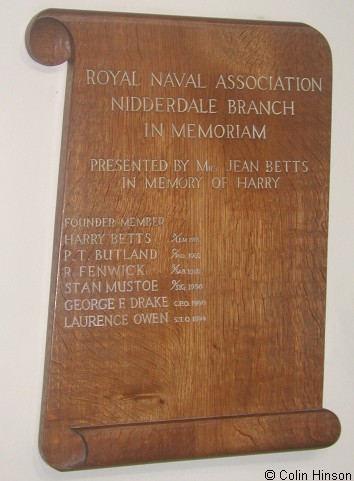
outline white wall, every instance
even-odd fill
[[[1,295],[0,326],[0,480],[12,481],[67,480],[111,480],[138,481],[183,480],[254,481],[263,480],[265,469],[309,474],[308,479],[312,479],[312,469],[333,472],[350,472],[354,480],[353,351],[354,329],[354,226],[353,222],[354,192],[353,120],[354,114],[353,94],[354,4],[351,0],[193,0],[180,0],[172,2],[164,0],[62,0],[55,4],[41,0],[2,0],[0,10],[2,25],[0,29],[0,115],[1,121],[0,190],[1,234],[0,265]],[[334,411],[342,421],[342,435],[337,444],[324,450],[155,464],[79,472],[59,473],[43,463],[37,449],[37,438],[41,397],[55,204],[66,67],[43,68],[29,58],[24,45],[24,33],[29,20],[42,9],[59,6],[63,8],[81,8],[99,10],[293,21],[308,23],[324,34],[332,49],[334,68],[331,185],[326,347],[324,406]]]

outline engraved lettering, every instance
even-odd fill
[[[133,322],[136,324],[156,324],[167,323],[168,321],[168,316],[169,316],[168,312],[160,313],[155,312],[153,313],[143,313],[135,314],[133,318]]]
[[[201,74],[196,75],[191,73],[189,74],[185,73],[179,74],[174,72],[170,72],[166,74],[162,72],[156,73],[151,72],[151,81],[150,83],[152,87],[156,86],[163,87],[170,87],[174,88],[179,87],[185,87],[183,88],[191,87],[197,89],[205,89],[207,85],[204,85],[202,81]]]
[[[274,178],[276,177],[240,177],[236,179],[236,184],[237,188],[241,188],[248,189],[252,188],[255,189],[275,189],[279,187],[280,177]]]
[[[199,189],[202,181],[204,177],[177,177],[173,179],[166,177],[156,177],[152,179],[145,178],[145,184],[146,188],[153,189]]]
[[[85,245],[92,244],[90,245],[98,244],[102,244],[105,236],[105,234],[97,233],[93,233],[89,234],[85,233],[86,234],[64,234],[64,244],[69,245],[73,245],[77,244],[81,245]]]
[[[137,71],[123,71],[101,70],[97,71],[92,69],[86,69],[86,83],[89,85],[106,85],[110,83],[115,86],[120,86],[124,85],[133,86],[140,86],[141,84],[137,79]]]
[[[242,126],[238,124],[210,124],[206,127],[199,124],[187,124],[185,123],[179,126],[172,123],[171,126],[171,133],[172,137],[183,138],[190,138],[194,139],[201,138],[220,139],[224,138],[233,139],[241,139],[246,138],[258,140],[259,139],[266,139],[266,125],[259,126],[253,125],[248,125]]]
[[[121,220],[121,226],[124,227],[160,227],[164,225],[165,221],[164,217],[130,217],[122,219]]]
[[[83,265],[79,266],[79,276],[82,277],[88,276],[89,277],[104,277],[133,276],[145,276],[145,265],[139,264],[122,264],[120,265],[105,265],[101,266],[91,265]],[[96,256],[98,260],[102,260],[103,256],[100,251]]]
[[[258,172],[259,170],[259,160],[254,161],[242,160],[229,160],[229,165],[227,169],[226,168],[226,172]]]
[[[77,227],[84,228],[111,227],[115,227],[115,219],[110,217],[105,218],[95,217],[90,218],[72,217],[65,217],[64,220],[64,227],[71,227],[75,228]]]
[[[150,112],[183,113],[212,114],[217,114],[217,100],[213,98],[203,99],[204,98],[194,99],[186,99],[182,97],[172,98],[174,97],[154,97],[123,96],[119,97],[111,97],[111,111],[130,112]]]
[[[163,172],[167,170],[168,164],[166,160],[146,159],[126,159],[100,158],[90,158],[90,171],[107,172]]]
[[[97,315],[82,315],[76,316],[71,319],[67,317],[64,318],[64,328],[84,328],[103,327],[107,327],[124,326],[128,325],[128,314],[103,315],[99,314]]]
[[[230,90],[246,90],[275,91],[277,90],[286,91],[309,92],[322,91],[322,78],[292,77],[294,76],[277,77],[261,75],[257,77],[249,74],[249,76],[229,74],[230,75],[220,75],[216,83],[216,88],[222,88]]]
[[[139,308],[140,309],[151,308],[155,308],[159,307],[164,308],[169,307],[168,298],[164,296],[160,297],[153,296],[155,297],[151,297],[143,298],[145,297],[130,298],[130,307],[133,309]]]
[[[111,310],[115,309],[115,298],[93,298],[91,299],[67,299],[64,304],[65,310],[70,311],[79,311],[84,310],[82,311],[93,310]]]
[[[148,260],[152,260],[157,258],[157,249],[134,249],[130,250],[126,249],[106,249],[100,250],[96,249],[94,252],[94,256],[95,260],[110,260],[108,261],[117,260]]]
[[[132,280],[106,281],[106,292],[142,292],[140,291],[149,292],[158,292],[158,280],[156,279],[149,280],[149,279],[142,280],[136,279],[138,280]]]
[[[246,102],[245,100],[235,99],[230,99],[227,101],[228,105],[228,113],[236,115],[247,115],[251,114],[262,115],[291,115],[295,115],[295,101],[262,101],[261,100],[257,102],[252,100],[253,101]]]

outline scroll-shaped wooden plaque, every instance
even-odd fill
[[[59,183],[40,443],[42,455],[53,466],[61,470],[153,461],[328,446],[337,440],[341,428],[336,415],[322,408],[331,101],[331,56],[326,42],[318,32],[305,25],[52,10],[40,13],[27,28],[27,49],[35,60],[48,66],[69,62]]]

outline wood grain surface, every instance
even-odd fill
[[[339,437],[340,425],[336,415],[322,408],[331,105],[331,54],[324,37],[306,25],[55,10],[47,10],[32,19],[25,36],[30,56],[43,65],[57,65],[67,61],[68,69],[59,180],[40,439],[41,455],[55,468],[62,470],[152,461],[330,446]]]

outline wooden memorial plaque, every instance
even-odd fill
[[[340,425],[336,415],[322,408],[331,104],[331,53],[321,34],[306,25],[55,10],[48,10],[35,17],[27,29],[27,49],[36,61],[49,66],[69,62],[59,182],[40,443],[42,455],[54,467],[62,470],[154,461],[330,446],[339,437]]]

